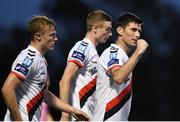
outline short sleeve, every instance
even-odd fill
[[[32,67],[33,62],[34,58],[35,57],[32,57],[27,54],[24,53],[26,52],[21,52],[18,56],[14,62],[12,66],[11,71],[13,73],[22,80],[25,80],[27,76],[30,71],[30,70]]]
[[[121,68],[124,63],[123,61],[124,59],[124,53],[122,52],[118,49],[113,49],[115,50],[110,50],[108,56],[107,55],[107,60],[106,64],[107,66],[107,72],[110,76],[111,74],[112,69],[116,68],[117,69]]]
[[[88,54],[87,55],[88,51],[88,48],[87,50],[88,44],[88,43],[82,41],[78,41],[80,42],[77,42],[73,48],[71,50],[68,56],[68,60],[66,61],[71,62],[72,62],[78,65],[80,68],[84,66],[85,62],[86,59]]]

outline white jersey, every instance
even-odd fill
[[[47,64],[45,59],[34,47],[30,46],[28,46],[25,50],[21,51],[21,52],[17,57],[14,62],[12,66],[11,73],[15,74],[16,76],[22,80],[22,82],[20,86],[16,89],[16,97],[18,105],[19,110],[22,118],[24,121],[38,121],[40,118],[40,114],[41,104],[43,100],[44,96],[44,89],[46,88],[47,84]],[[10,121],[13,119],[8,109],[4,120],[6,121]]]
[[[72,106],[74,106],[76,108],[80,109],[85,112],[91,117],[94,109],[94,103],[93,94],[95,90],[97,73],[97,66],[99,58],[97,51],[95,47],[91,41],[86,38],[85,37],[82,41],[78,41],[75,45],[71,50],[68,57],[68,62],[73,62],[77,64],[80,67],[78,72],[73,81],[74,84],[72,86]]]
[[[95,110],[92,119],[94,121],[127,121],[130,110],[131,102],[131,87],[132,73],[128,76],[127,80],[121,84],[116,83],[113,79],[112,77],[111,70],[114,68],[120,68],[129,59],[123,49],[122,49],[118,46],[114,44],[110,44],[112,45],[104,51],[100,57],[98,73],[97,78],[96,90],[95,94],[95,98],[97,102],[95,106]]]

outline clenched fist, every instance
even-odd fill
[[[136,50],[138,54],[143,54],[146,50],[148,46],[148,44],[144,39],[140,39],[137,41],[137,45]]]

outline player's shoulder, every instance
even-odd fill
[[[36,51],[31,49],[32,48],[27,47],[26,49],[22,50],[15,60],[12,66],[12,68],[13,70],[18,72],[24,75],[26,75],[28,72],[31,66],[32,68],[34,65],[36,54],[37,52]]]
[[[36,58],[37,60],[37,51],[31,47],[29,45],[27,48],[21,51],[17,58],[18,63],[19,62],[22,62],[24,65],[29,67],[35,60]]]
[[[112,52],[118,52],[119,48],[118,49],[117,45],[113,44],[111,44],[109,48],[109,51]]]
[[[118,50],[119,50],[117,46],[113,44],[112,44],[104,50],[102,54],[105,53],[112,53],[115,52],[113,53],[118,52]]]
[[[21,57],[26,57],[27,56],[31,58],[35,58],[36,54],[37,56],[37,51],[32,49],[33,48],[27,47],[26,49],[22,50],[20,54],[19,55],[23,56]]]
[[[90,44],[89,43],[83,40],[81,40],[77,42],[76,45],[78,46],[82,46],[86,47]]]
[[[105,58],[105,59],[111,55],[112,54],[117,54],[119,49],[116,45],[112,44],[104,50],[100,56],[101,59]]]
[[[80,41],[79,41],[74,45],[73,49],[79,52],[84,53],[87,49],[88,51],[88,47],[89,43],[82,40]]]

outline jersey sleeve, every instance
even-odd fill
[[[11,68],[11,73],[15,74],[16,76],[22,80],[25,80],[27,76],[30,71],[30,70],[32,67],[34,57],[28,56],[30,55],[23,53],[25,52],[21,52],[16,59],[13,64]]]
[[[122,67],[123,63],[123,57],[124,59],[122,52],[118,50],[113,51],[115,50],[112,51],[111,49],[109,52],[109,55],[107,57],[107,63],[106,61],[107,68],[107,72],[110,76],[112,73],[111,74],[112,69],[118,69]]]
[[[68,56],[67,62],[72,62],[76,64],[81,68],[84,66],[88,53],[87,55],[88,51],[88,48],[87,50],[88,44],[88,43],[81,41],[80,41],[75,44],[75,45],[71,50]]]

